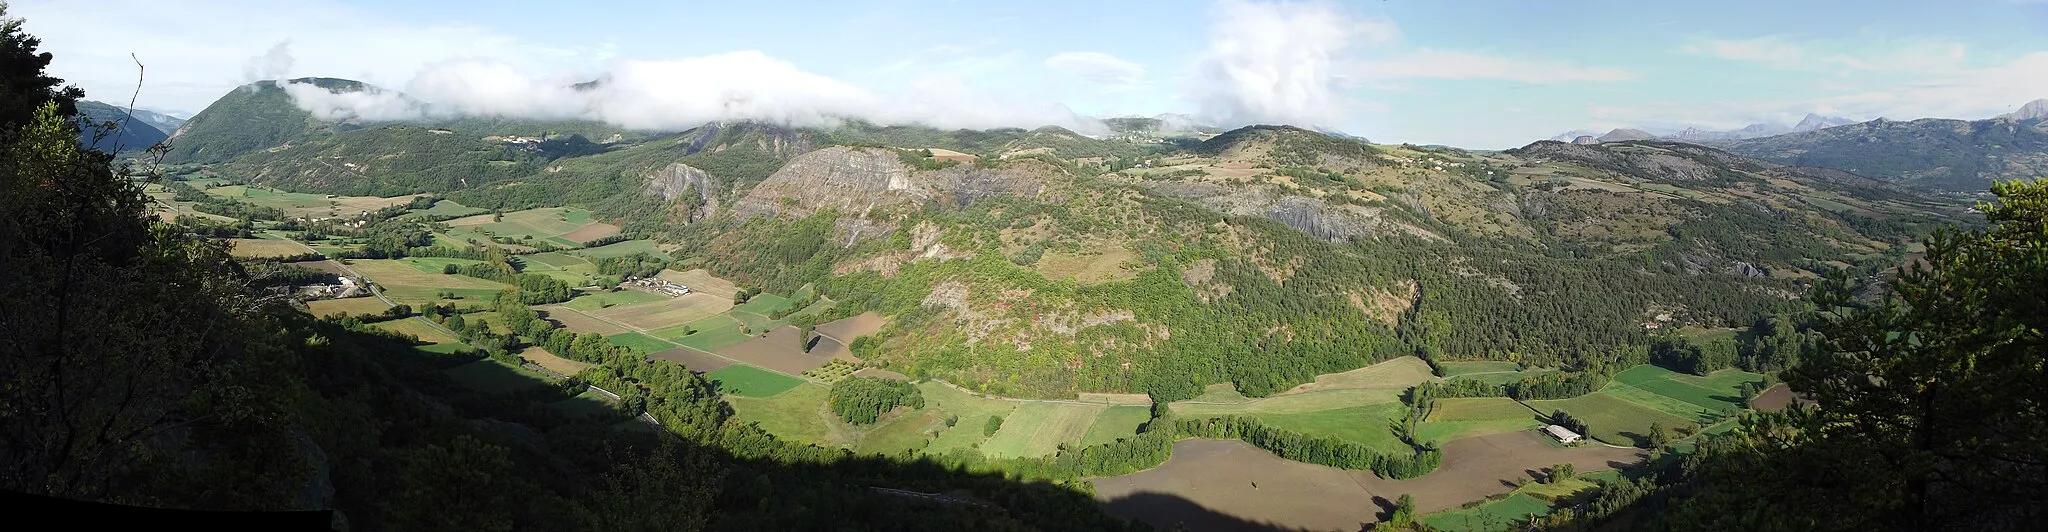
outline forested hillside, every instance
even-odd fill
[[[1789,164],[1837,169],[1930,189],[1978,193],[1986,190],[1992,181],[2034,177],[2048,172],[2048,120],[2000,118],[1974,121],[1931,119],[1907,121],[1879,120],[1806,132],[1730,142],[1725,147],[1736,153]]]

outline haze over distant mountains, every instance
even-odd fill
[[[1565,142],[1571,142],[1582,137],[1592,137],[1601,142],[1656,139],[1699,141],[1715,141],[1738,140],[1817,130],[1824,128],[1858,123],[1854,120],[1810,113],[1797,123],[1789,126],[1781,123],[1754,123],[1739,129],[1727,130],[1717,130],[1695,127],[1691,127],[1675,131],[1656,132],[1650,128],[1618,128],[1604,133],[1585,130],[1573,130],[1549,139]]]

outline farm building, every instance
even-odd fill
[[[1544,429],[1546,433],[1565,444],[1572,444],[1577,442],[1582,436],[1564,427],[1557,425],[1547,425]]]

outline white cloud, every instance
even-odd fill
[[[29,31],[44,39],[43,49],[60,55],[53,72],[86,88],[91,96],[126,95],[136,76],[129,52],[136,52],[149,67],[141,102],[163,108],[201,109],[233,88],[255,80],[303,76],[349,77],[391,90],[385,92],[333,93],[308,84],[283,84],[298,106],[323,117],[378,121],[460,114],[603,120],[635,129],[681,130],[714,120],[757,120],[813,125],[837,117],[967,128],[1060,126],[1081,131],[1099,131],[1099,125],[1050,102],[973,89],[956,81],[1017,69],[1027,58],[1020,52],[969,54],[967,45],[933,45],[920,60],[902,63],[902,69],[930,72],[920,79],[863,80],[903,87],[885,92],[801,69],[790,62],[755,51],[622,59],[612,43],[566,46],[532,42],[473,25],[410,23],[343,3],[315,0],[287,5],[261,0],[229,0],[193,5],[147,0],[103,0],[84,10],[65,2],[19,0],[10,6],[10,15],[27,17]],[[147,20],[112,40],[101,31],[109,13],[125,20]],[[596,90],[578,92],[568,87],[603,76],[610,79]]]
[[[1634,76],[1626,70],[1607,67],[1587,67],[1561,63],[1516,59],[1471,52],[1429,49],[1425,48],[1392,60],[1359,63],[1353,66],[1358,76],[1370,78],[1498,79],[1531,83],[1582,82],[1615,82],[1632,80]]]
[[[1105,84],[1128,85],[1136,82],[1145,75],[1146,69],[1140,65],[1102,52],[1065,52],[1048,57],[1044,63],[1047,67],[1072,74],[1088,81]]]
[[[1327,2],[1291,3],[1254,3],[1236,0],[1223,0],[1212,11],[1209,48],[1201,57],[1189,88],[1191,99],[1199,103],[1203,117],[1227,126],[1261,123],[1308,125],[1341,123],[1354,106],[1336,93],[1337,59],[1352,42],[1381,43],[1392,40],[1399,32],[1390,21],[1356,17],[1341,11],[1337,5]]]

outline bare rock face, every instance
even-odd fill
[[[718,211],[722,194],[714,177],[701,170],[682,163],[674,163],[651,174],[646,189],[646,193],[659,196],[668,201],[678,200],[687,191],[697,195],[704,203],[705,208],[701,212],[707,215]]]
[[[1588,135],[1582,135],[1572,139],[1571,143],[1579,145],[1596,144],[1600,142],[1596,137]]]
[[[863,213],[874,206],[922,201],[935,197],[940,191],[914,183],[910,178],[911,169],[902,163],[896,155],[885,150],[844,147],[831,147],[804,154],[793,159],[735,203],[734,211],[739,217],[776,216],[799,218],[833,207],[844,213]]]
[[[990,197],[1002,195],[1035,195],[1041,192],[1051,167],[1037,162],[1013,162],[989,170],[965,164],[937,171],[919,171],[904,164],[894,152],[872,148],[830,147],[798,156],[735,203],[732,211],[741,218],[759,216],[802,217],[833,208],[845,215],[859,216],[878,206],[933,202],[952,206],[965,205]]]
[[[1231,187],[1207,183],[1165,181],[1143,183],[1149,192],[1156,195],[1191,199],[1231,215],[1267,217],[1320,238],[1336,241],[1372,234],[1381,225],[1380,208],[1352,205],[1339,205],[1308,197],[1281,193],[1265,188]]]

